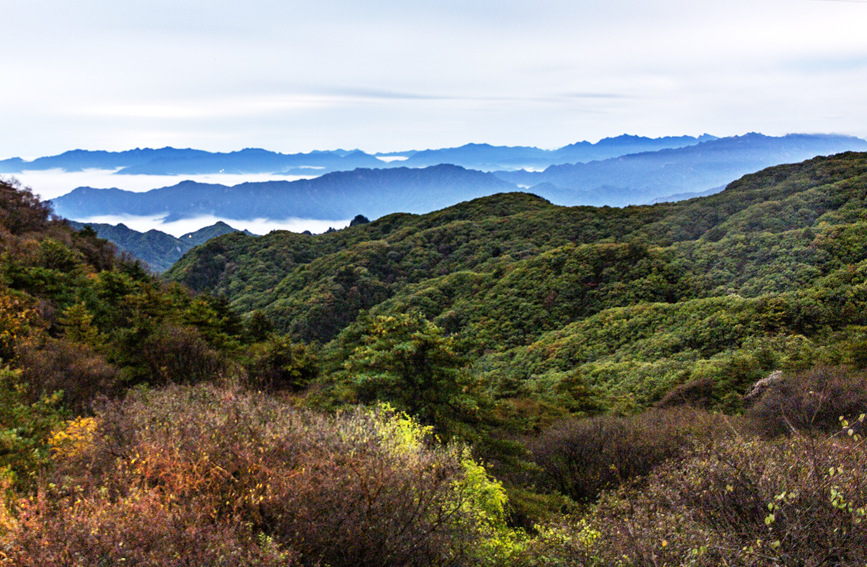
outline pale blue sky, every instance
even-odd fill
[[[650,136],[711,133],[720,136],[760,131],[773,136],[793,132],[833,132],[867,137],[867,2],[852,0],[673,0],[540,0],[530,1],[284,0],[29,0],[0,6],[4,40],[0,61],[7,83],[0,93],[0,157],[49,155],[75,148],[118,150],[169,145],[219,151],[258,147],[287,152],[356,147],[370,152],[460,145],[469,142],[550,147],[626,133]]]

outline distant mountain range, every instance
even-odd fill
[[[218,236],[236,232],[241,232],[222,222],[198,230],[178,237],[156,230],[150,230],[143,233],[129,228],[123,224],[116,225],[96,223],[82,223],[74,221],[68,223],[75,229],[80,230],[89,225],[96,231],[98,236],[114,243],[121,251],[126,252],[143,261],[155,272],[159,273],[165,271],[190,249]],[[247,231],[242,231],[246,234],[252,234]]]
[[[741,137],[715,138],[677,148],[630,154],[598,161],[550,166],[541,172],[515,171],[482,172],[447,163],[421,168],[408,167],[411,157],[399,166],[336,172],[308,180],[247,183],[231,186],[188,181],[139,194],[123,190],[81,187],[52,201],[57,214],[76,219],[115,214],[162,216],[168,221],[208,215],[229,219],[284,219],[293,217],[334,220],[350,218],[358,214],[373,218],[394,212],[426,213],[463,201],[502,192],[526,190],[560,205],[600,205],[619,206],[672,200],[722,189],[728,182],[763,168],[851,150],[867,151],[867,140],[836,135],[793,135],[778,137],[750,134]],[[647,139],[623,137],[593,146],[621,147],[647,143]],[[477,155],[497,153],[490,146],[471,148]],[[687,138],[670,138],[666,143],[686,143]]]
[[[867,151],[867,141],[849,136],[796,134],[779,137],[771,137],[751,132],[745,136],[721,138],[685,147],[626,155],[602,161],[551,166],[541,172],[518,171],[497,173],[498,177],[526,188],[559,204],[570,205],[582,204],[619,206],[657,201],[667,197],[704,194],[713,189],[721,189],[727,184],[745,174],[779,164],[799,162],[820,155],[831,155],[847,151]]]
[[[469,144],[456,148],[371,154],[356,150],[315,151],[308,153],[284,154],[258,149],[247,149],[226,153],[214,153],[200,150],[167,148],[157,149],[137,149],[119,152],[76,150],[28,161],[16,157],[0,161],[0,173],[20,173],[26,170],[60,169],[67,171],[81,171],[87,169],[117,170],[118,174],[178,175],[221,173],[265,173],[295,175],[316,175],[359,168],[422,167],[446,163],[486,171],[528,168],[542,168],[555,164],[577,163],[620,156],[625,154],[688,146],[716,138],[708,135],[653,138],[624,135],[592,143],[583,141],[554,150],[547,150],[531,147],[492,146],[487,144]]]
[[[416,212],[442,208],[458,201],[515,190],[516,186],[488,173],[470,170],[451,165],[440,165],[427,168],[359,169],[348,172],[334,172],[311,180],[256,182],[229,186],[185,181],[173,186],[138,193],[114,189],[79,188],[52,201],[56,213],[64,217],[78,219],[101,215],[125,214],[146,216],[163,215],[167,222],[207,215],[231,219],[284,219],[292,217],[335,220],[353,218],[357,213],[374,218],[396,211]]]
[[[167,148],[158,149],[139,149],[117,152],[78,150],[69,151],[56,156],[43,157],[30,161],[14,158],[0,161],[0,173],[20,173],[26,170],[38,170],[59,169],[70,172],[91,169],[115,170],[119,174],[182,175],[217,173],[265,173],[315,175],[330,171],[383,166],[387,164],[373,156],[360,151],[317,151],[301,154],[282,154],[260,149],[248,149],[226,153],[214,153],[200,150]]]
[[[603,139],[596,143],[582,141],[554,150],[543,150],[532,147],[514,147],[494,146],[486,144],[470,144],[455,148],[419,151],[412,154],[402,165],[414,167],[422,167],[445,163],[486,171],[505,170],[513,170],[525,168],[537,169],[559,164],[580,163],[611,158],[629,154],[679,148],[717,139],[716,137],[706,134],[697,138],[689,136],[650,138],[626,135]]]

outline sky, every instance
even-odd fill
[[[549,148],[626,133],[646,136],[763,133],[841,133],[867,138],[867,1],[861,0],[434,0],[29,0],[3,3],[0,12],[4,39],[0,63],[6,82],[0,93],[0,158],[49,156],[71,149],[112,150],[172,146],[225,152],[254,146],[287,153],[343,148],[378,152],[456,146],[471,142]]]

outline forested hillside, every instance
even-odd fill
[[[7,181],[0,183],[0,521],[0,564],[19,567],[56,565],[239,566],[333,565],[458,564],[485,563],[505,553],[514,533],[505,525],[505,493],[462,444],[435,442],[429,429],[385,406],[331,416],[305,410],[284,397],[317,375],[317,359],[308,349],[270,332],[264,321],[254,318],[245,325],[222,298],[192,294],[180,285],[160,282],[136,262],[117,257],[114,247],[89,228],[76,232],[27,190]]]
[[[143,261],[149,269],[157,273],[165,271],[172,265],[188,250],[220,235],[237,232],[234,228],[223,222],[218,222],[213,225],[176,237],[160,231],[152,229],[144,233],[131,229],[123,224],[116,225],[97,223],[81,223],[73,221],[67,221],[71,227],[80,230],[89,225],[100,238],[108,240],[117,246],[121,252],[126,252],[136,259]]]
[[[4,181],[0,191],[0,565],[390,566],[399,565],[560,566],[583,565],[861,565],[867,562],[864,422],[867,405],[867,155],[850,153],[762,171],[742,178],[717,195],[685,202],[626,208],[559,207],[526,193],[497,194],[424,215],[397,214],[318,236],[276,232],[260,237],[229,233],[193,249],[159,281],[90,230],[74,231],[28,191]]]
[[[867,336],[863,331],[865,288],[861,276],[865,258],[863,213],[867,188],[865,154],[848,153],[770,169],[740,179],[718,195],[678,203],[624,208],[557,207],[533,195],[512,193],[475,200],[426,215],[390,215],[372,223],[318,236],[278,232],[259,238],[235,234],[216,239],[188,254],[166,274],[169,278],[227,298],[241,313],[261,313],[295,340],[320,344],[326,359],[356,339],[375,317],[410,316],[434,323],[468,359],[468,371],[497,397],[550,404],[558,411],[571,407],[629,408],[649,406],[677,386],[696,381],[713,383],[710,406],[738,410],[740,394],[760,377],[777,368],[846,359]]]

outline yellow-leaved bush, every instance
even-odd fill
[[[98,427],[98,423],[96,419],[92,417],[78,417],[67,422],[63,428],[55,431],[50,438],[49,443],[54,457],[65,458],[73,458],[81,454],[88,449],[92,443]]]

